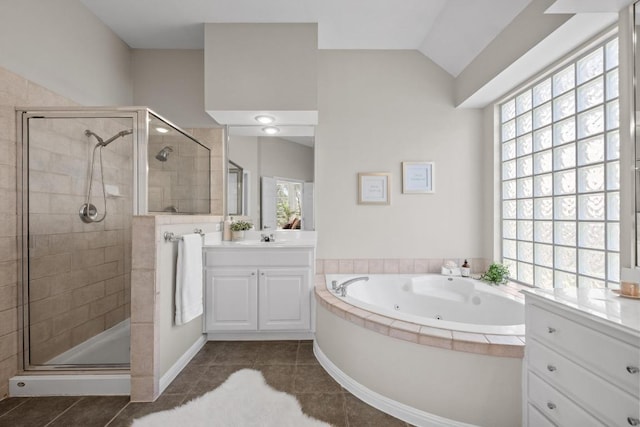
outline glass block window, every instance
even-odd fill
[[[525,284],[546,288],[559,287],[619,287],[619,175],[618,38],[608,41],[530,86],[500,105],[501,181],[502,261],[510,268],[512,279]]]

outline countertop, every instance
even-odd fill
[[[264,242],[257,240],[242,240],[240,241],[223,241],[211,244],[204,244],[202,248],[236,248],[240,249],[245,248],[288,248],[311,247],[315,247],[317,243],[313,240],[294,240],[286,241]]]
[[[562,289],[528,289],[522,291],[527,297],[531,296],[541,298],[556,304],[564,306],[576,311],[592,315],[596,318],[612,323],[620,328],[640,338],[640,299],[622,297],[617,293],[608,289],[594,289],[564,288]]]

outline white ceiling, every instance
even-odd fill
[[[458,75],[465,67],[531,0],[133,0],[82,0],[84,4],[132,48],[147,49],[202,49],[204,45],[204,23],[318,23],[318,48],[323,49],[418,49],[454,76]]]

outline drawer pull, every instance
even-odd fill
[[[640,425],[640,420],[636,418],[628,417],[627,420],[628,424],[632,426],[636,426]]]
[[[634,374],[640,372],[640,368],[633,366],[627,366],[626,369],[629,373]]]
[[[556,332],[556,329],[552,327],[548,327],[548,333],[551,333],[549,334]]]
[[[547,405],[547,407],[551,410],[552,410],[556,409],[556,405],[552,402],[548,402]]]
[[[557,368],[553,365],[547,365],[547,367],[548,371],[552,372],[556,371]]]

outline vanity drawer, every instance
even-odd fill
[[[539,411],[533,406],[529,403],[527,410],[527,427],[555,427],[555,425],[551,422]]]
[[[560,426],[578,426],[582,427],[603,426],[598,420],[590,415],[568,398],[534,374],[530,371],[527,378],[528,382],[528,396],[529,402],[554,423]]]
[[[563,355],[569,359],[575,361],[605,378],[637,398],[640,394],[640,373],[636,371],[640,364],[640,348],[632,346],[628,344],[531,304],[526,305],[527,336],[532,337]]]
[[[285,267],[312,267],[314,258],[312,249],[288,248],[267,248],[263,249],[251,248],[218,248],[205,250],[205,267],[209,268],[214,267],[244,267],[248,266],[257,267],[268,266]]]
[[[534,339],[529,339],[527,343],[527,357],[529,369],[534,370],[536,374],[545,381],[556,387],[562,392],[567,394],[579,404],[586,408],[609,425],[624,425],[628,417],[637,417],[639,403],[637,398],[625,392],[573,362],[541,344]]]

